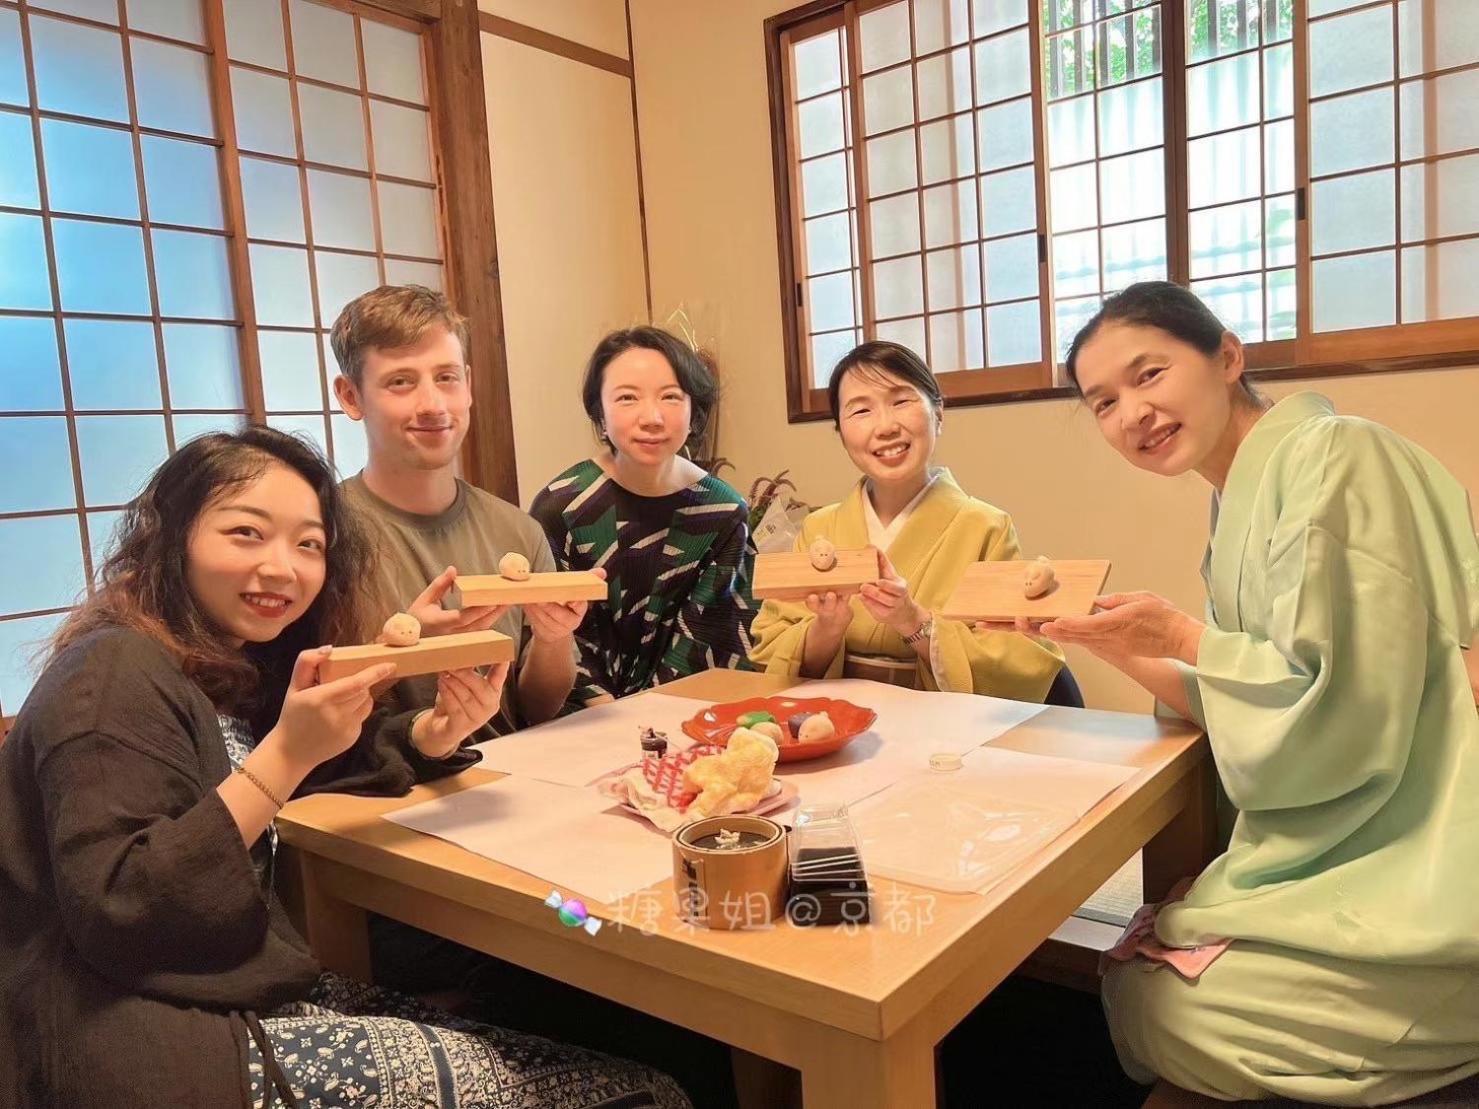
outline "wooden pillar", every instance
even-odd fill
[[[519,497],[503,323],[478,11],[474,0],[441,0],[440,17],[431,24],[430,92],[436,109],[446,233],[446,257],[449,295],[469,322],[473,402],[470,430],[463,451],[463,474],[469,481],[516,504]]]

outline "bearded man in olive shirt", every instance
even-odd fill
[[[514,677],[506,683],[503,709],[470,743],[554,718],[571,690],[576,675],[574,633],[586,611],[586,603],[460,608],[454,582],[458,573],[490,574],[506,552],[523,553],[536,573],[557,568],[541,527],[520,509],[456,477],[455,464],[468,429],[472,401],[466,323],[441,293],[416,285],[380,287],[349,302],[333,325],[331,341],[340,372],[333,385],[345,414],[364,424],[369,458],[364,470],[342,486],[376,541],[381,620],[396,611],[410,611],[421,623],[423,636],[495,628],[522,645]],[[431,707],[439,693],[437,676],[399,681],[391,695],[407,707]]]

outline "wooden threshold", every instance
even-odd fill
[[[1099,993],[1100,979],[1098,968],[1101,954],[1116,943],[1123,931],[1122,927],[1076,916],[1068,919],[1038,948],[1023,962],[1017,973],[1033,979],[1093,994]]]

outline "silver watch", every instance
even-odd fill
[[[903,643],[912,646],[927,638],[932,634],[933,626],[933,620],[932,616],[927,616],[921,625],[910,635],[903,637]]]

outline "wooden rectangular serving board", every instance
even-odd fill
[[[1094,599],[1101,594],[1111,566],[1110,560],[1053,560],[1056,582],[1052,590],[1040,598],[1029,599],[1023,594],[1026,575],[1032,561],[980,561],[967,567],[958,585],[939,614],[945,619],[992,621],[1012,620],[1021,615],[1038,621],[1065,616],[1088,615],[1093,611]]]
[[[325,682],[350,675],[380,663],[393,662],[397,665],[396,677],[401,678],[450,670],[491,665],[495,663],[514,660],[515,645],[510,637],[494,630],[427,637],[413,646],[397,647],[375,644],[333,648],[329,658],[319,666],[320,680]]]
[[[459,576],[456,584],[461,593],[463,607],[473,607],[538,603],[561,603],[606,601],[608,584],[591,571],[557,572],[533,573],[526,581],[514,581],[498,575],[475,575]]]
[[[756,559],[752,595],[759,600],[804,601],[812,592],[821,595],[831,591],[843,597],[856,593],[861,585],[879,580],[878,552],[871,548],[851,550],[836,550],[837,564],[829,571],[817,571],[811,564],[809,554],[801,552],[783,552],[759,554]]]

